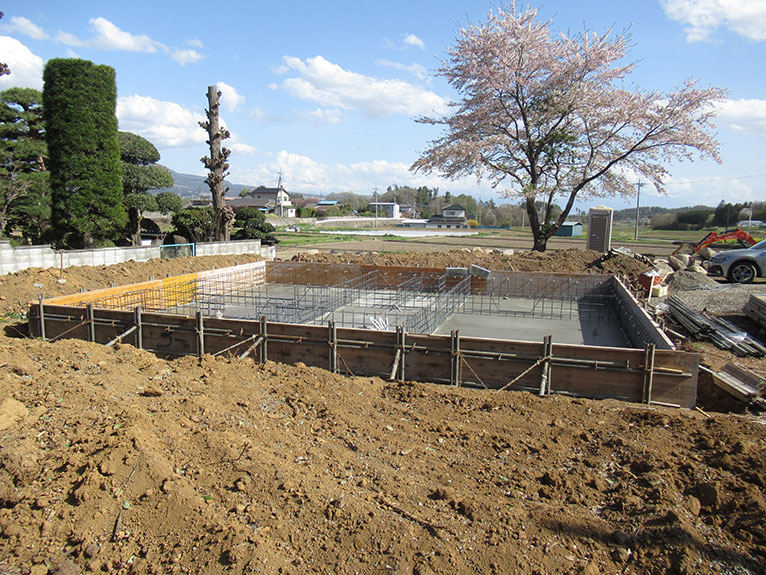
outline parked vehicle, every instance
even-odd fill
[[[712,256],[708,264],[708,275],[725,277],[730,281],[738,283],[750,283],[757,277],[763,277],[766,272],[766,239],[748,248],[731,250],[720,252]]]

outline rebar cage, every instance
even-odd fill
[[[341,327],[393,330],[397,325],[412,333],[431,333],[453,313],[593,322],[612,321],[622,310],[606,276],[575,276],[514,272],[491,272],[486,279],[445,271],[397,268],[391,269],[368,266],[310,265],[299,263],[275,263],[268,266],[248,265],[158,280],[136,285],[135,289],[121,290],[88,299],[96,308],[129,310],[140,306],[142,310],[187,315],[199,312],[208,317],[225,317],[235,319],[256,319],[264,316],[274,322],[319,325],[332,321]]]

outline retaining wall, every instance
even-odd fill
[[[6,242],[0,242],[0,276],[29,268],[38,268],[109,265],[129,261],[145,261],[162,257],[160,246],[132,247],[115,247],[81,250],[55,251],[48,245],[15,247]],[[268,260],[273,260],[275,256],[275,247],[261,246],[260,240],[242,240],[240,241],[196,243],[196,255],[200,256],[241,254],[245,253],[256,254]]]

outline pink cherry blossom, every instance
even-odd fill
[[[672,93],[645,91],[627,83],[635,64],[626,60],[630,37],[610,30],[600,35],[588,30],[576,35],[553,34],[550,21],[540,22],[534,8],[518,12],[514,4],[490,13],[486,23],[463,28],[437,74],[446,78],[462,98],[453,104],[450,116],[417,119],[422,123],[445,126],[444,135],[433,141],[412,167],[413,171],[433,172],[452,179],[472,175],[504,189],[506,196],[523,198],[534,234],[534,250],[545,251],[547,241],[568,217],[576,198],[585,198],[635,195],[633,183],[638,176],[648,180],[661,192],[668,162],[698,157],[720,160],[711,122],[715,103],[726,96],[722,88],[700,88],[697,82],[688,81]],[[551,209],[557,198],[565,204],[562,214],[554,220]],[[544,202],[542,219],[535,208],[535,201]]]

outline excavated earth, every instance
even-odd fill
[[[766,562],[766,427],[753,416],[659,408],[620,402],[537,396],[521,392],[480,391],[427,384],[341,376],[303,365],[258,364],[249,358],[191,357],[167,360],[125,344],[112,348],[71,339],[50,343],[18,337],[24,326],[13,320],[39,292],[51,295],[252,261],[252,256],[231,256],[63,270],[66,283],[58,283],[59,270],[34,270],[0,277],[0,315],[7,316],[0,342],[0,574],[161,573],[402,573],[503,573],[558,574],[763,573]],[[472,263],[495,269],[539,269],[593,273],[596,256],[574,252],[541,256],[457,252],[432,258],[417,255],[419,265],[434,267]],[[605,271],[633,276],[637,260],[604,262]],[[415,264],[400,255],[360,256],[365,263]],[[763,359],[750,366],[763,370]]]

